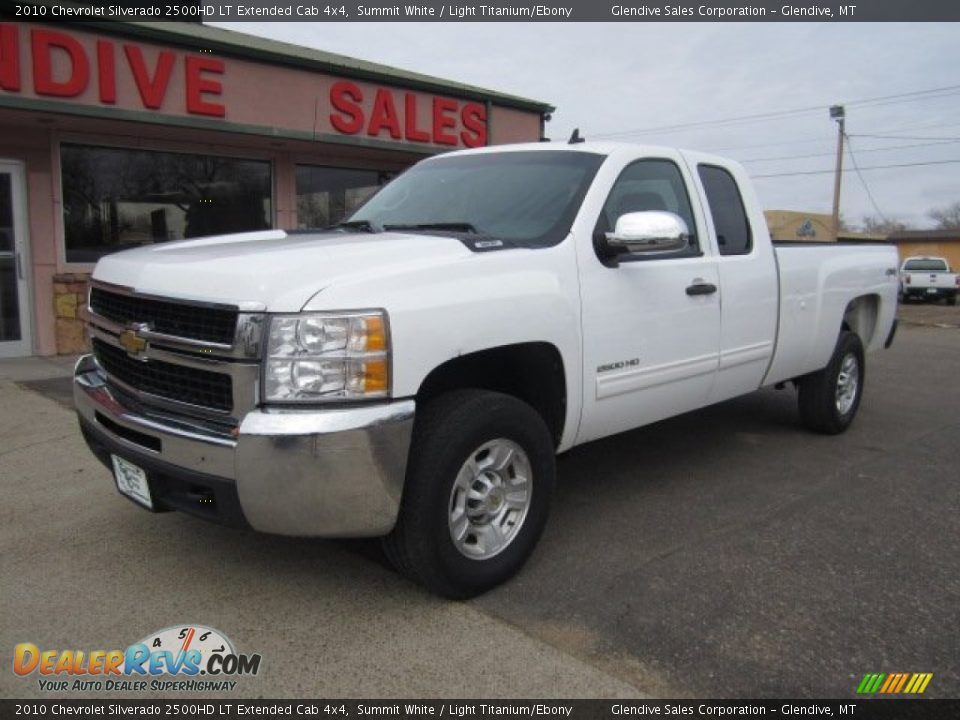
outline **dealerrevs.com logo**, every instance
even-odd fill
[[[236,652],[232,643],[223,633],[211,628],[196,624],[169,627],[151,634],[124,649],[103,650],[41,649],[34,643],[20,643],[15,646],[13,668],[17,675],[25,677],[36,675],[40,691],[54,692],[77,691],[230,691],[236,687],[239,677],[257,675],[262,657],[258,654],[241,654]]]

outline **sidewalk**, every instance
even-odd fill
[[[0,359],[0,387],[8,383],[16,383],[23,387],[38,393],[72,410],[72,373],[78,356],[63,356],[41,357],[36,356],[23,358]]]
[[[0,380],[8,380],[16,382],[22,382],[60,378],[69,378],[72,374],[73,368],[79,356],[56,356],[44,357],[34,356],[32,357],[0,359]]]
[[[0,646],[9,654],[17,642],[32,642],[43,648],[121,649],[160,628],[198,623],[224,631],[242,652],[263,654],[260,674],[244,677],[234,693],[210,693],[210,697],[640,697],[640,689],[489,614],[475,604],[450,602],[432,597],[364,554],[364,544],[276,537],[229,529],[177,513],[153,515],[118,496],[109,473],[84,446],[73,411],[26,388],[69,387],[72,358],[0,360],[0,557],[0,604],[8,621],[0,624]],[[55,693],[40,691],[37,674],[20,678],[9,671],[0,672],[0,697],[197,698],[187,691],[130,693],[119,691]]]

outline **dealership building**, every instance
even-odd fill
[[[196,24],[95,22],[58,25],[21,23],[0,15],[0,357],[80,352],[86,345],[82,322],[87,280],[99,256],[126,248],[205,235],[277,228],[323,227],[340,221],[389,178],[423,157],[459,148],[537,140],[543,137],[545,120],[553,109],[547,104],[328,53]]]

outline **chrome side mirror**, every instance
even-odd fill
[[[691,236],[684,220],[674,213],[665,211],[645,211],[622,214],[618,219],[614,231],[605,234],[608,246],[615,254],[651,254],[677,252],[685,249],[688,245]]]

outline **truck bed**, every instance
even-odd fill
[[[846,312],[852,301],[859,298],[856,318],[847,318],[850,323],[856,322],[867,352],[882,348],[894,320],[897,303],[897,249],[890,243],[787,243],[775,243],[774,249],[781,288],[776,350],[763,384],[768,385],[795,378],[820,369],[826,365],[833,351]]]

